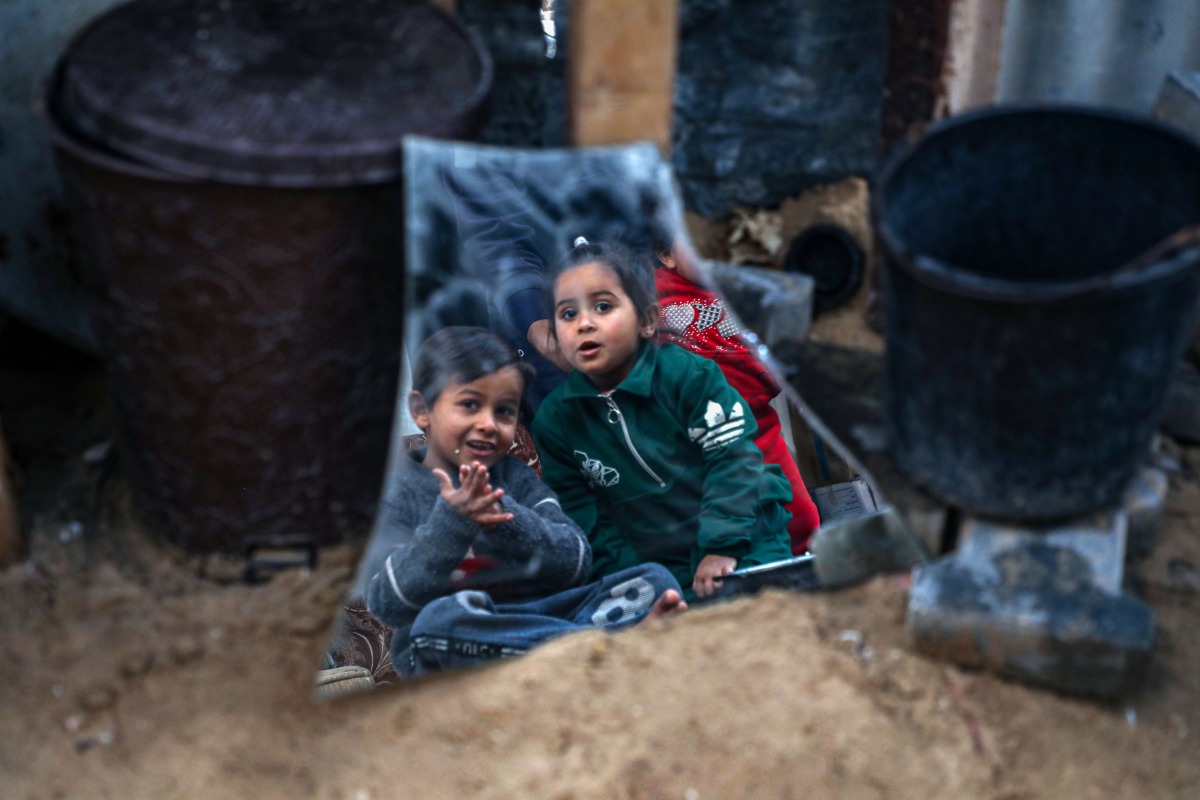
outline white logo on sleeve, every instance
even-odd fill
[[[707,405],[704,417],[705,428],[688,428],[689,436],[693,442],[699,443],[705,452],[723,447],[740,437],[746,430],[745,408],[740,401],[734,403],[728,414],[717,402],[710,400]]]
[[[620,479],[619,471],[613,468],[605,466],[597,459],[590,458],[587,453],[580,451],[574,451],[575,456],[580,460],[581,470],[591,485],[596,486],[609,487],[617,485]]]

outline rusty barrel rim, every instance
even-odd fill
[[[168,172],[157,167],[132,160],[91,139],[86,133],[74,127],[65,119],[58,105],[60,95],[62,63],[60,59],[49,78],[44,82],[42,90],[35,103],[34,112],[56,149],[82,162],[119,174],[151,181],[158,181],[183,185],[200,183],[200,180]]]
[[[307,114],[308,95],[296,89],[302,100],[290,100],[293,87],[307,85],[338,65],[333,44],[319,38],[317,51],[296,54],[296,72],[283,72],[272,92],[240,88],[240,83],[191,53],[186,77],[202,88],[211,83],[218,102],[210,106],[187,99],[186,93],[166,91],[171,81],[151,75],[138,100],[123,100],[122,78],[129,78],[135,63],[168,59],[167,45],[148,35],[137,35],[135,21],[163,21],[168,42],[185,39],[191,17],[180,23],[169,16],[173,8],[194,15],[232,7],[217,0],[134,0],[98,17],[75,35],[57,65],[49,108],[59,124],[112,156],[181,177],[242,185],[290,188],[321,188],[389,182],[401,178],[403,137],[414,134],[443,138],[471,138],[483,128],[495,67],[481,39],[454,17],[426,3],[394,0],[373,7],[387,20],[413,20],[418,30],[419,56],[410,55],[411,46],[381,38],[362,63],[377,59],[381,69],[348,88],[327,86],[316,96],[327,104],[326,114]],[[420,70],[432,63],[456,64],[445,76],[455,90],[446,98],[405,104],[393,96],[426,83]],[[237,127],[240,109],[260,94],[276,103],[283,119],[269,131]],[[105,47],[132,41],[148,52],[117,56],[110,67],[103,58]],[[460,44],[470,59],[436,59],[428,52],[447,44],[443,39]],[[292,57],[289,16],[276,44],[284,61]],[[345,108],[368,115],[369,121],[342,122]],[[344,9],[346,4],[318,1],[308,4],[317,9]],[[248,66],[246,75],[264,79],[259,66]],[[249,4],[233,6],[235,12],[269,6]],[[226,45],[233,57],[238,39],[231,34]],[[231,120],[236,129],[227,137],[220,126]],[[113,76],[99,75],[106,70],[86,68],[98,60]]]

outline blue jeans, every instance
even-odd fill
[[[626,569],[589,584],[531,601],[496,604],[486,592],[466,590],[429,602],[418,615],[410,631],[411,662],[414,676],[478,664],[498,658],[523,654],[536,645],[570,632],[591,628],[616,630],[631,626],[642,620],[665,590],[674,589],[682,594],[678,583],[667,569],[658,564],[648,563]]]

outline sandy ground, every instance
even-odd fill
[[[775,592],[709,607],[617,635],[587,633],[557,641],[519,660],[315,706],[309,697],[335,609],[358,558],[355,543],[324,551],[318,570],[285,572],[260,587],[241,584],[235,559],[187,557],[133,523],[120,474],[89,449],[109,436],[97,368],[79,361],[52,373],[9,364],[0,371],[0,411],[17,467],[29,549],[22,561],[0,572],[0,709],[0,796],[7,798],[313,797],[364,800],[383,798],[801,798],[1200,798],[1200,454],[1200,449],[1170,451],[1191,474],[1173,476],[1166,520],[1153,556],[1129,568],[1130,586],[1155,606],[1162,632],[1147,684],[1118,705],[1071,699],[923,658],[911,652],[903,627],[908,575],[887,576],[840,592],[804,595]]]

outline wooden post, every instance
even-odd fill
[[[948,53],[943,70],[943,82],[946,87],[947,114],[952,115],[977,107],[989,105],[995,102],[999,76],[1006,0],[956,0],[951,12],[951,23]]]
[[[642,140],[655,141],[665,156],[670,151],[673,88],[678,36],[678,0],[572,0],[570,15],[568,79],[568,121],[570,142],[576,146],[619,144]]]
[[[457,5],[456,0],[428,0],[432,5],[436,6],[450,14],[455,15],[457,11],[456,6]]]
[[[944,112],[946,103],[944,73],[954,0],[890,0],[888,47],[885,70],[880,152],[887,154],[897,144],[920,135],[931,121]]]
[[[0,430],[0,568],[18,562],[23,550],[17,519],[15,490],[11,479],[9,454],[2,430]]]

